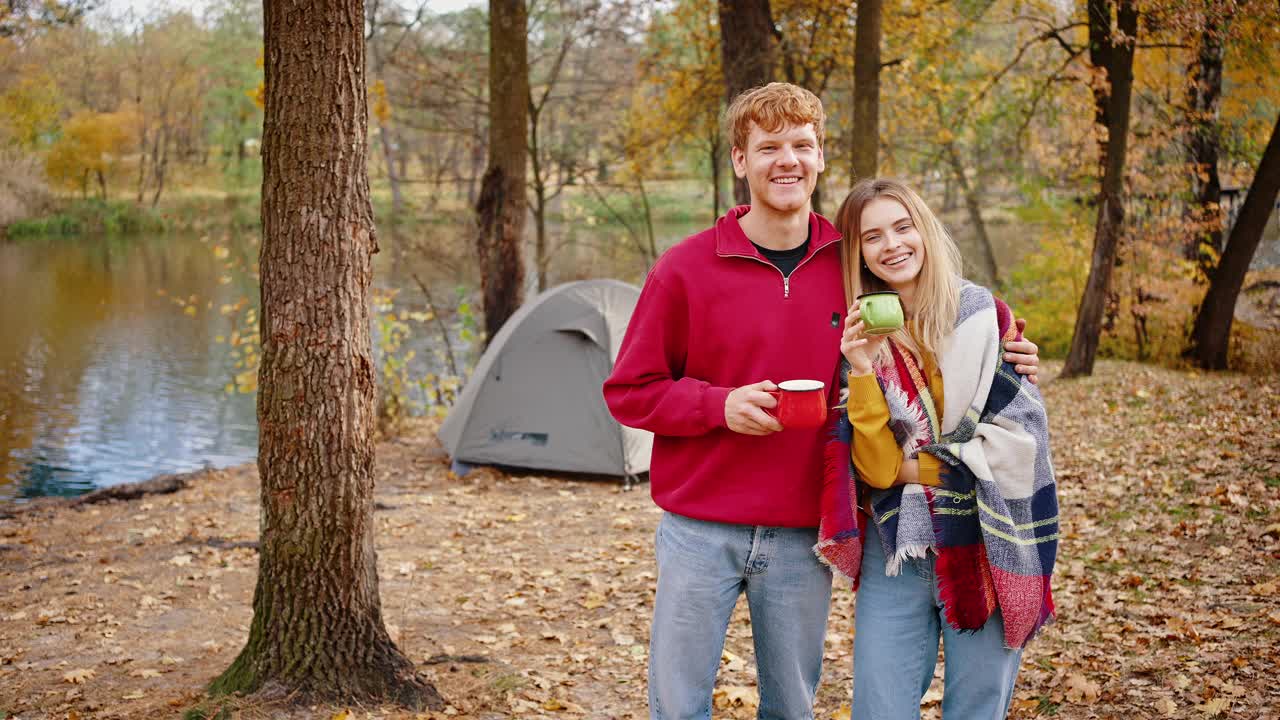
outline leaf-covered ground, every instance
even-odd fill
[[[1064,521],[1056,595],[1060,618],[1027,651],[1011,718],[1280,718],[1280,384],[1273,378],[1197,374],[1129,364],[1101,363],[1096,377],[1047,386]],[[624,493],[613,483],[482,472],[453,479],[427,424],[407,437],[380,445],[377,521],[382,603],[393,636],[451,703],[445,712],[417,714],[377,707],[306,707],[289,710],[239,700],[230,717],[635,718],[645,717],[645,649],[654,582],[651,537],[660,514],[642,487]],[[50,501],[0,519],[0,717],[170,718],[202,701],[202,687],[231,662],[246,637],[255,574],[258,519],[256,470],[249,467],[208,473],[181,493],[75,508]],[[844,588],[835,591],[817,718],[847,718],[854,597]],[[716,697],[717,717],[754,718],[755,692],[749,620],[741,603],[731,625]],[[939,717],[939,681],[926,698],[925,717]]]

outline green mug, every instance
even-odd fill
[[[864,294],[859,296],[862,321],[864,325],[864,332],[869,335],[887,335],[902,327],[904,323],[903,309],[897,291],[880,291]]]

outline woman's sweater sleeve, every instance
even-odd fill
[[[892,486],[898,475],[903,459],[902,449],[898,445],[889,426],[890,415],[883,393],[874,374],[856,375],[850,373],[848,377],[849,392],[847,406],[848,417],[853,429],[851,448],[852,459],[860,478],[870,486],[882,489]]]
[[[856,376],[851,373],[848,378],[849,396],[847,406],[848,417],[853,428],[852,459],[861,479],[872,487],[884,489],[892,486],[897,479],[904,457],[902,450],[889,427],[890,414],[882,391],[874,374]],[[940,484],[941,461],[929,454],[921,451],[918,456],[918,483],[935,486]]]

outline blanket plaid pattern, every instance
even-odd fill
[[[940,418],[922,373],[911,354],[891,344],[892,364],[876,369],[889,408],[891,429],[908,458],[927,451],[944,462],[940,488],[912,484],[879,490],[860,484],[849,453],[853,431],[844,412],[833,413],[825,455],[822,517],[816,553],[834,570],[857,583],[863,541],[868,532],[857,509],[864,496],[870,499],[872,525],[889,561],[886,572],[896,575],[904,559],[935,552],[939,591],[947,622],[958,630],[979,630],[998,606],[1003,616],[1006,647],[1023,647],[1055,613],[1050,585],[1059,538],[1056,487],[1049,449],[1047,416],[1038,389],[1002,360],[1002,342],[1017,338],[1010,309],[981,286],[964,283],[954,332],[946,339],[937,359],[943,379],[944,407]]]

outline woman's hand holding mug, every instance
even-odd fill
[[[841,352],[850,364],[854,375],[865,375],[873,372],[872,361],[885,340],[886,335],[869,335],[865,333],[865,327],[861,317],[860,300],[855,300],[846,315],[840,346]]]

